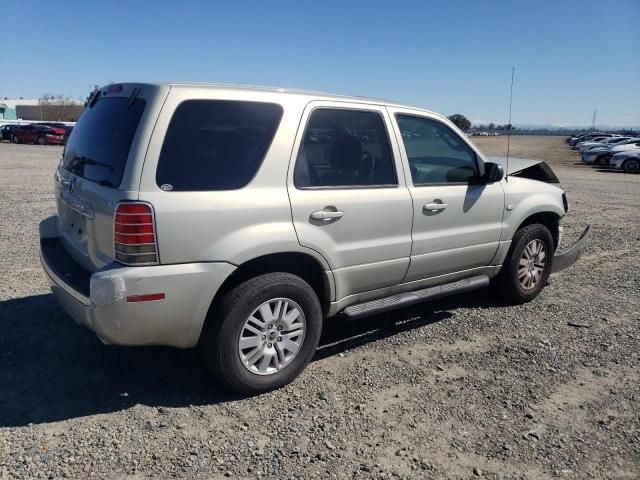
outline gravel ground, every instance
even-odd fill
[[[523,306],[507,306],[483,291],[355,322],[327,321],[318,356],[297,381],[284,389],[254,398],[234,398],[209,379],[194,352],[163,348],[124,348],[103,346],[93,335],[66,316],[47,289],[38,261],[37,222],[53,211],[52,176],[60,148],[0,144],[0,380],[0,478],[104,478],[185,477],[196,478],[640,478],[640,386],[638,375],[640,344],[640,222],[640,175],[615,174],[576,164],[578,158],[560,138],[513,137],[511,151],[514,156],[547,159],[571,197],[573,209],[565,221],[565,247],[590,223],[595,231],[588,251],[576,266],[554,277],[536,300]],[[493,156],[505,153],[505,138],[478,138],[480,149]]]

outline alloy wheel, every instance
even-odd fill
[[[542,277],[546,264],[546,248],[544,242],[539,239],[534,239],[526,245],[519,262],[518,271],[518,281],[521,287],[526,290],[530,290],[536,287],[539,283]]]
[[[270,375],[280,371],[291,363],[298,353],[304,342],[306,323],[305,315],[301,307],[295,301],[285,298],[276,298],[267,301],[254,310],[244,323],[238,342],[238,350],[241,361],[245,368],[256,375]]]
[[[635,173],[639,171],[640,169],[640,163],[638,160],[632,159],[633,160],[628,160],[624,163],[623,167],[626,172],[629,173]]]

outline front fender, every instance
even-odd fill
[[[507,198],[503,223],[503,228],[500,241],[509,241],[521,225],[531,216],[542,213],[551,213],[557,215],[560,219],[565,213],[562,197],[563,191],[559,188],[549,184],[524,178],[509,177]]]

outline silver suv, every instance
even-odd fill
[[[568,252],[553,257],[561,235],[560,220],[570,208],[554,174],[544,162],[510,162],[513,168],[505,178],[503,165],[488,161],[448,119],[428,111],[376,100],[272,89],[186,84],[114,84],[96,92],[69,138],[54,179],[57,213],[40,224],[42,265],[63,308],[77,321],[94,331],[106,343],[122,345],[163,345],[185,348],[198,346],[208,367],[227,385],[243,393],[260,393],[290,383],[312,358],[319,341],[323,319],[331,316],[360,317],[489,285],[511,301],[526,302],[537,296],[550,274],[575,262],[585,247],[589,228]]]

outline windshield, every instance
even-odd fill
[[[129,98],[121,97],[101,98],[93,107],[88,107],[83,113],[70,136],[63,156],[62,165],[65,169],[88,180],[96,182],[109,187],[115,187],[119,186],[125,168],[130,147],[145,106],[145,100],[136,99],[131,103]]]

